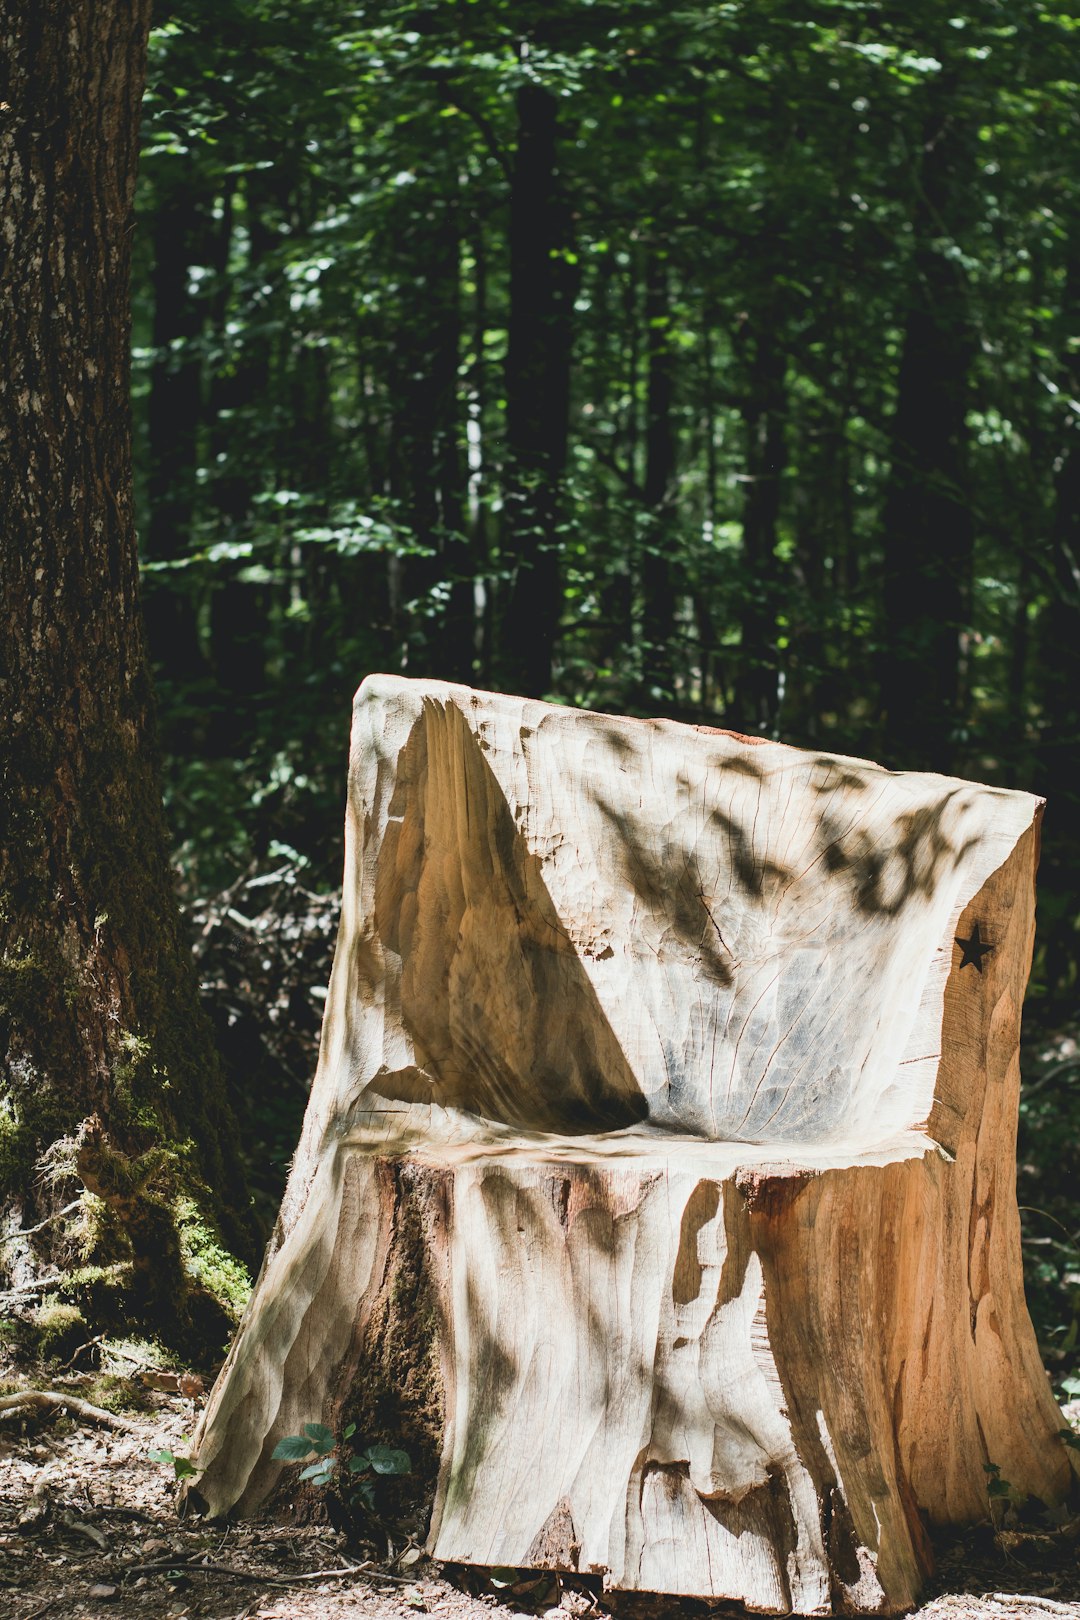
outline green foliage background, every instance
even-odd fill
[[[162,7],[152,40],[136,243],[134,387],[147,610],[181,871],[267,1210],[297,1128],[332,936],[350,695],[376,667],[538,692],[566,703],[711,721],[901,766],[934,767],[1048,796],[1033,1001],[1036,1022],[1021,1169],[1034,1312],[1056,1377],[1075,1367],[1080,1299],[1075,1152],[1080,790],[1072,764],[1080,729],[1080,12],[1067,0],[769,1],[441,0],[359,6],[335,0],[192,0]]]

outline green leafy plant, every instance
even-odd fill
[[[1007,1508],[1011,1501],[1013,1490],[1012,1483],[1002,1477],[999,1465],[992,1463],[982,1465],[987,1476],[987,1494],[989,1505],[991,1522],[996,1530],[1000,1528]]]
[[[284,1437],[273,1450],[275,1460],[304,1463],[298,1478],[324,1488],[330,1485],[340,1466],[339,1443],[332,1430],[320,1423],[306,1423],[300,1434]],[[348,1457],[343,1472],[349,1476],[349,1488],[342,1493],[350,1506],[362,1505],[373,1510],[376,1503],[376,1477],[405,1475],[411,1472],[411,1459],[405,1451],[383,1444],[372,1444]],[[357,1426],[350,1422],[342,1432],[341,1443],[352,1440]]]
[[[181,1481],[198,1476],[200,1469],[192,1458],[176,1454],[167,1449],[157,1449],[149,1451],[148,1455],[150,1460],[159,1463],[172,1466],[176,1480]]]

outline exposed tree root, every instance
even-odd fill
[[[0,1415],[26,1409],[49,1410],[63,1410],[70,1416],[86,1424],[92,1424],[122,1433],[141,1433],[139,1426],[122,1417],[65,1392],[36,1390],[32,1389],[0,1396]]]

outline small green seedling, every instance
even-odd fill
[[[999,1465],[992,1463],[982,1465],[987,1476],[987,1493],[989,1504],[991,1521],[995,1529],[1000,1528],[1006,1507],[1012,1496],[1013,1487],[1009,1481],[1002,1477]]]
[[[317,1459],[304,1468],[299,1475],[300,1480],[309,1480],[320,1486],[326,1486],[337,1468],[336,1439],[332,1431],[322,1424],[310,1423],[304,1425],[302,1434],[284,1437],[274,1449],[273,1459],[292,1462],[304,1461],[313,1456]]]
[[[173,1466],[176,1481],[182,1481],[196,1476],[201,1471],[191,1458],[175,1454],[167,1449],[154,1449],[147,1454],[151,1461]]]
[[[320,1423],[306,1423],[301,1434],[284,1437],[273,1450],[275,1460],[306,1463],[297,1478],[320,1487],[328,1487],[339,1467],[338,1442],[332,1430]],[[361,1503],[370,1510],[375,1507],[375,1482],[373,1478],[360,1478],[366,1474],[377,1476],[400,1476],[411,1472],[411,1460],[405,1451],[382,1444],[373,1444],[350,1457],[345,1464],[345,1472],[356,1481],[347,1498],[351,1506]],[[357,1427],[351,1422],[342,1432],[342,1443],[351,1440]]]

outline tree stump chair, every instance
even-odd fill
[[[357,1439],[405,1445],[435,1487],[428,1550],[444,1561],[599,1573],[609,1587],[741,1600],[753,1608],[811,1614],[896,1611],[915,1601],[931,1557],[924,1527],[986,1520],[988,1461],[1020,1491],[1059,1502],[1073,1475],[1023,1297],[1014,1173],[1020,1007],[1032,950],[1039,799],[676,723],[619,719],[439,683],[378,676],[359,690],[353,731],[342,920],[314,1088],[275,1234],[258,1285],[197,1436],[198,1496],[213,1515],[253,1508],[279,1481],[274,1445],[309,1421],[358,1421]]]

